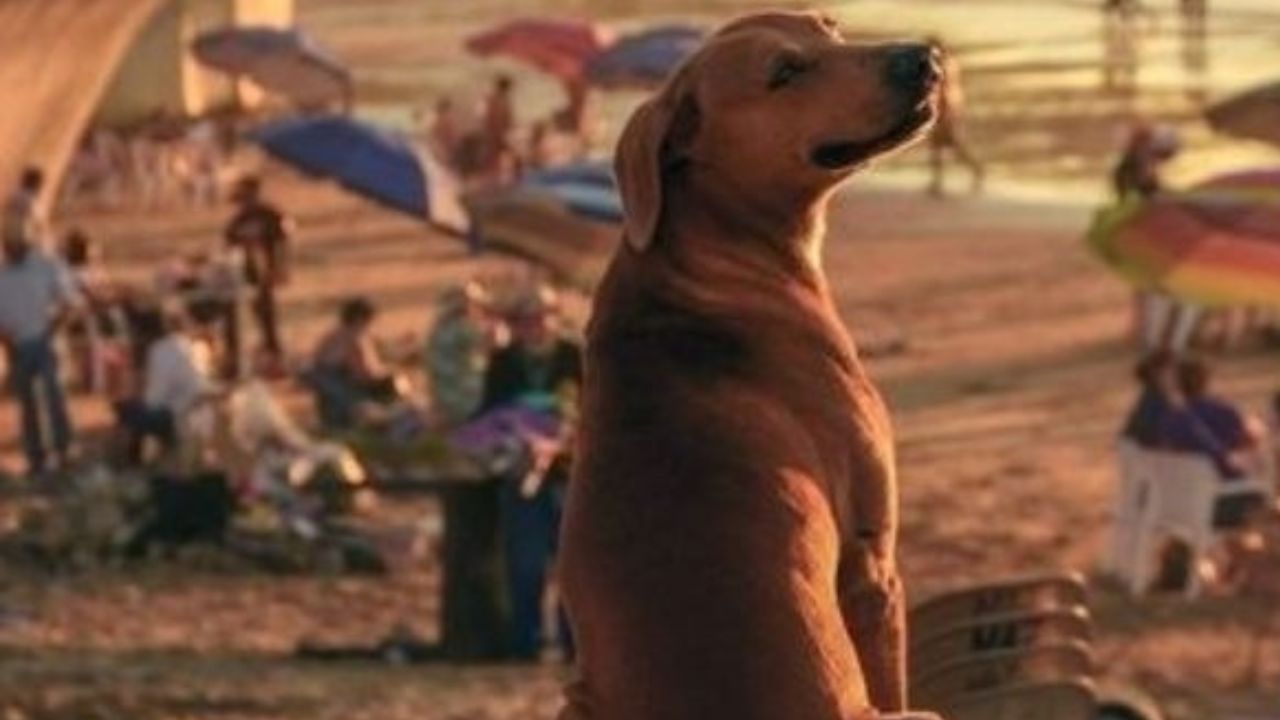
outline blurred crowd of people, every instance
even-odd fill
[[[1102,67],[1102,86],[1105,91],[1128,96],[1133,95],[1138,89],[1143,53],[1143,40],[1148,31],[1158,28],[1159,15],[1142,0],[1101,0],[1103,50]],[[1193,101],[1203,101],[1208,93],[1204,85],[1209,65],[1208,38],[1208,22],[1210,14],[1207,0],[1177,0],[1181,24],[1179,32],[1183,66],[1194,81],[1187,93]]]
[[[1280,579],[1275,561],[1280,550],[1280,505],[1275,502],[1276,467],[1280,467],[1280,390],[1271,396],[1265,416],[1246,411],[1217,392],[1212,367],[1202,360],[1159,350],[1146,355],[1135,367],[1139,393],[1121,428],[1120,437],[1139,449],[1199,457],[1211,465],[1220,486],[1212,505],[1210,522],[1216,542],[1197,560],[1182,537],[1165,537],[1159,549],[1159,569],[1150,589],[1184,593],[1192,575],[1197,573],[1210,592],[1233,595],[1262,604],[1253,620],[1264,635],[1274,632],[1274,604],[1280,590]],[[1256,682],[1260,635],[1253,647],[1252,673]],[[1150,505],[1151,499],[1146,496],[1139,502]]]
[[[438,99],[430,113],[419,114],[420,132],[431,152],[473,187],[499,186],[511,183],[524,173],[585,157],[591,149],[598,131],[595,95],[582,83],[564,82],[565,103],[545,117],[533,120],[522,133],[515,100],[516,82],[510,75],[501,74],[496,77],[478,109],[471,113],[448,96]]]
[[[92,127],[84,136],[72,159],[60,189],[59,204],[64,207],[88,206],[105,209],[116,209],[128,205],[147,210],[178,206],[211,207],[216,205],[232,172],[230,160],[237,143],[236,119],[229,116],[215,116],[189,122],[157,110],[136,126],[125,131],[104,127]]]
[[[530,281],[496,289],[476,280],[444,291],[438,298],[429,327],[416,348],[396,350],[377,336],[378,307],[368,298],[354,297],[340,303],[331,326],[309,352],[296,353],[288,363],[279,325],[277,290],[288,281],[291,222],[266,196],[258,177],[242,177],[231,192],[234,208],[217,251],[176,258],[158,270],[152,288],[129,287],[115,281],[102,262],[99,245],[81,229],[71,228],[58,238],[34,201],[43,186],[43,173],[32,167],[4,210],[4,262],[0,269],[0,337],[21,411],[21,432],[28,473],[39,478],[77,465],[76,434],[60,359],[72,359],[76,389],[104,395],[115,413],[113,460],[128,467],[151,467],[180,453],[193,436],[192,422],[227,417],[229,400],[247,382],[265,384],[294,377],[314,398],[320,432],[331,438],[358,437],[362,432],[403,442],[442,437],[476,459],[481,473],[497,477],[515,658],[538,659],[543,645],[542,606],[551,570],[582,372],[580,350],[565,324],[559,295],[548,286]],[[257,342],[249,343],[244,320],[252,316]]]

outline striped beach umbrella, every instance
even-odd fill
[[[699,27],[683,25],[667,25],[648,29],[623,37],[591,61],[587,69],[587,75],[592,84],[607,88],[627,88],[650,89],[660,86],[679,65],[699,47],[706,33]]]
[[[462,203],[460,183],[454,175],[404,136],[342,115],[285,119],[251,132],[250,138],[276,159],[313,176],[334,181],[357,195],[453,232],[468,232],[470,220]]]
[[[523,18],[496,25],[468,38],[465,44],[469,51],[482,57],[505,56],[525,63],[566,81],[578,81],[584,76],[587,64],[611,43],[613,34],[607,29],[594,23],[583,21],[534,18]]]
[[[483,244],[514,252],[536,261],[565,281],[583,288],[591,288],[600,277],[621,236],[622,206],[612,174],[607,163],[583,162],[531,173],[516,186],[469,198],[477,240]]]
[[[1149,201],[1130,201],[1102,210],[1096,216],[1087,238],[1092,249],[1114,270],[1140,289],[1164,291],[1174,296],[1212,306],[1239,305],[1280,306],[1280,168],[1240,172],[1217,177],[1186,190]]]

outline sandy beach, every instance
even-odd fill
[[[926,197],[924,155],[913,149],[858,180],[838,199],[825,263],[846,321],[867,348],[901,344],[902,350],[869,361],[893,408],[900,449],[903,519],[902,559],[913,598],[983,578],[1059,569],[1093,573],[1103,545],[1116,478],[1112,450],[1120,418],[1133,397],[1132,350],[1126,340],[1130,291],[1088,255],[1080,236],[1106,190],[1105,176],[1129,119],[1138,114],[1177,124],[1188,148],[1170,173],[1174,183],[1190,182],[1226,168],[1275,164],[1280,154],[1263,146],[1216,139],[1199,119],[1201,101],[1271,78],[1280,63],[1280,7],[1270,0],[1216,2],[1206,71],[1183,65],[1176,14],[1169,2],[1145,33],[1140,91],[1130,99],[1099,95],[1099,22],[1093,3],[1070,0],[854,0],[829,6],[853,31],[872,36],[944,32],[966,65],[972,142],[992,169],[986,194],[968,196],[958,175],[955,195],[941,200]],[[54,578],[6,572],[0,563],[0,604],[23,609],[21,620],[0,620],[0,719],[19,720],[219,718],[435,720],[551,720],[562,673],[550,668],[397,668],[371,664],[313,665],[283,659],[301,639],[372,642],[399,623],[434,633],[438,568],[414,567],[387,579],[249,576],[209,569],[105,570]],[[285,292],[287,345],[308,348],[340,297],[366,293],[384,309],[381,333],[423,333],[437,292],[465,277],[526,272],[519,262],[500,256],[471,257],[459,241],[248,155],[245,166],[264,168],[272,196],[295,217],[299,227],[295,280]],[[301,20],[355,68],[362,115],[397,126],[442,92],[470,99],[496,67],[517,71],[522,113],[541,115],[557,101],[553,84],[517,67],[465,58],[460,39],[484,23],[520,12],[582,12],[587,0],[447,3],[409,0],[302,0]],[[1133,601],[1101,582],[1093,594],[1104,676],[1138,684],[1163,701],[1172,720],[1255,717],[1276,707],[1280,647],[1267,647],[1262,687],[1241,685],[1249,629],[1232,601]],[[215,244],[227,207],[199,211],[76,213],[59,222],[83,225],[103,240],[108,262],[125,278],[142,279],[155,269],[155,259]],[[1280,380],[1273,352],[1247,348],[1220,359],[1222,390],[1246,407],[1259,411]],[[746,3],[717,1],[690,12],[687,2],[619,0],[602,16],[626,26],[662,19],[725,17]],[[11,463],[17,442],[12,402],[0,404],[0,448]],[[623,94],[606,101],[606,123],[615,131],[638,96]],[[106,408],[83,400],[75,405],[81,425],[102,427]]]

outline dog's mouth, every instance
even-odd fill
[[[934,120],[935,112],[934,105],[931,99],[926,99],[905,115],[900,122],[884,134],[869,140],[838,140],[821,143],[812,150],[810,159],[813,164],[825,170],[832,171],[844,170],[857,166],[879,154],[895,148],[911,140]]]

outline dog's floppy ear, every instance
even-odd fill
[[[654,240],[662,216],[665,175],[687,163],[687,150],[697,126],[698,110],[692,96],[682,88],[683,83],[678,78],[671,81],[662,93],[641,105],[632,115],[624,129],[617,146],[614,168],[624,210],[624,231],[627,242],[637,253],[646,250]]]

